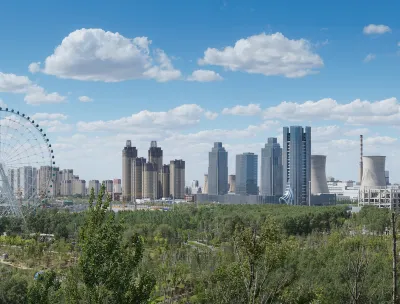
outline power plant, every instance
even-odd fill
[[[326,156],[324,155],[311,155],[311,195],[325,194],[329,193],[326,176]]]
[[[385,162],[386,156],[363,156],[362,162],[363,168],[363,173],[362,180],[360,189],[366,187],[371,188],[375,188],[386,187],[385,170]]]

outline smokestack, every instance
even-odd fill
[[[360,135],[360,156],[359,173],[359,180],[361,186],[363,175],[363,135]]]

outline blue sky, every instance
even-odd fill
[[[181,157],[187,161],[187,180],[200,179],[207,170],[207,153],[215,139],[226,143],[230,157],[230,173],[234,173],[234,155],[243,152],[258,152],[268,137],[279,136],[283,125],[311,125],[314,129],[313,152],[327,154],[327,174],[343,179],[356,179],[358,170],[358,133],[363,132],[366,139],[365,154],[385,154],[393,180],[400,179],[394,159],[400,150],[397,140],[399,111],[400,48],[399,3],[394,1],[233,1],[205,0],[201,1],[126,1],[100,2],[8,1],[2,4],[0,15],[0,73],[0,99],[9,106],[30,114],[42,113],[36,116],[48,130],[59,166],[72,168],[84,179],[107,179],[121,176],[120,153],[126,139],[132,139],[142,156],[146,156],[150,140],[156,139],[164,149],[165,160]],[[225,47],[233,47],[242,38],[243,53],[236,47],[230,54]],[[81,96],[89,97],[92,101],[79,102]],[[292,102],[291,107],[282,107],[282,101]],[[351,103],[359,98],[365,103]],[[305,101],[322,102],[303,105]],[[53,56],[58,45],[61,51]],[[133,40],[137,37],[148,37],[141,40]],[[193,76],[193,71],[203,71]]]

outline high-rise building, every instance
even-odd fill
[[[162,198],[166,198],[170,197],[170,166],[168,165],[163,165],[160,175],[161,175],[160,178],[161,184],[159,188],[161,191],[161,196]]]
[[[290,128],[286,127],[283,128],[283,155],[282,159],[283,167],[283,186],[285,192],[281,199],[288,204],[299,205],[307,205],[309,197],[311,178],[311,127],[291,126]]]
[[[114,179],[113,182],[113,193],[118,193],[118,194],[122,193],[121,180],[122,179]]]
[[[94,192],[95,193],[93,194],[97,196],[99,192],[100,188],[100,184],[99,180],[90,180],[88,183],[88,193],[90,196],[92,187],[94,191]]]
[[[146,158],[142,158],[138,157],[140,158],[134,158],[131,163],[132,163],[131,174],[131,183],[132,197],[132,201],[135,202],[137,198],[138,199],[142,199],[143,197],[143,175],[144,167],[146,163]]]
[[[157,198],[162,198],[163,196],[161,186],[162,181],[161,180],[161,172],[163,168],[163,152],[161,148],[157,146],[157,142],[155,141],[151,141],[151,143],[150,147],[148,151],[148,162],[151,163],[155,164],[157,167],[157,172],[158,172],[157,177],[156,184],[157,182],[156,188],[157,186]]]
[[[204,194],[208,194],[208,174],[205,174],[204,177],[204,185],[202,193]]]
[[[174,160],[170,161],[170,195],[175,199],[183,199],[185,194],[185,161],[181,160]]]
[[[122,152],[122,200],[125,202],[131,202],[132,200],[132,163],[133,159],[137,157],[137,151],[136,147],[132,147],[132,144],[130,140],[126,140],[126,145],[124,148]]]
[[[148,162],[151,163],[156,164],[157,166],[157,171],[161,171],[163,164],[163,152],[161,148],[157,146],[157,141],[151,141],[151,145],[148,151]]]
[[[37,193],[41,198],[48,197],[54,197],[56,194],[54,190],[55,188],[53,184],[53,171],[51,166],[41,166],[37,172]]]
[[[113,192],[113,180],[105,180],[101,182],[105,184],[105,188],[107,194],[108,192],[111,196]]]
[[[283,195],[283,177],[282,154],[282,149],[277,141],[277,138],[268,138],[267,144],[265,144],[265,147],[261,149],[261,180],[260,191],[261,195],[266,196]]]
[[[74,180],[68,179],[70,180],[65,180],[61,181],[60,192],[61,195],[64,196],[72,196],[73,192],[72,181]]]
[[[242,195],[258,195],[257,177],[258,175],[258,156],[253,153],[244,153],[236,156],[236,189],[235,193]]]
[[[143,184],[142,182],[143,191],[142,189],[143,194],[143,198],[153,199],[152,200],[156,199],[158,194],[157,184],[158,177],[157,164],[153,163],[145,163],[143,169]]]
[[[86,196],[86,181],[84,180],[77,179],[73,179],[72,182],[72,195]]]
[[[228,191],[228,154],[221,142],[215,142],[211,152],[209,152],[208,182],[208,194],[215,195],[225,195]]]
[[[37,195],[37,190],[36,192],[37,184],[37,169],[33,167],[29,166],[24,166],[24,167],[13,169],[8,169],[8,179],[11,189],[12,194],[19,198],[24,199],[30,199]]]
[[[228,178],[229,188],[229,192],[231,193],[235,193],[236,191],[236,175],[229,175]]]

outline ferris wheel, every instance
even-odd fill
[[[0,216],[8,216],[23,217],[26,211],[33,207],[40,205],[43,200],[54,195],[53,181],[55,177],[54,164],[55,166],[53,151],[46,134],[42,128],[31,117],[12,109],[0,107]]]

